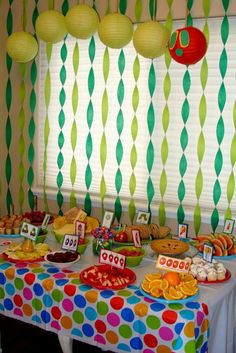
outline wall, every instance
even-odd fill
[[[1,133],[0,146],[0,213],[3,214],[7,212],[7,206],[11,198],[16,212],[26,211],[29,207],[27,194],[29,187],[29,178],[28,173],[32,172],[28,154],[31,141],[34,147],[35,140],[30,141],[28,131],[30,122],[37,113],[37,106],[32,114],[30,107],[30,96],[35,88],[37,96],[37,85],[33,86],[32,81],[31,72],[33,63],[29,63],[24,66],[12,62],[7,70],[6,52],[7,24],[8,18],[8,27],[10,22],[10,15],[12,15],[12,31],[17,31],[22,29],[22,23],[23,1],[16,0],[10,1],[2,0],[0,4],[0,10],[1,18],[0,29],[1,33],[0,42],[1,53],[0,58],[1,77],[0,92],[0,129]],[[31,0],[27,2],[26,27],[27,31],[33,32],[32,16],[36,3],[39,12],[46,10],[49,2],[41,0],[35,2]],[[174,19],[186,18],[186,0],[173,0],[172,13]],[[223,2],[219,0],[211,0],[211,7],[210,16],[224,16]],[[159,0],[157,10],[157,19],[164,20],[168,13],[167,1]],[[191,14],[193,18],[203,17],[202,1],[196,0],[194,2]],[[142,14],[140,22],[149,18],[149,0],[142,0]],[[127,1],[127,13],[134,22],[134,11],[138,1]],[[103,0],[96,0],[96,8],[102,17],[106,10],[106,2]],[[236,2],[231,0],[227,14],[230,15],[236,15]],[[53,201],[49,201],[50,211],[57,212],[57,204]],[[60,10],[63,3],[62,1],[55,1],[55,7]],[[168,223],[176,230],[176,220],[168,220]],[[100,209],[94,209],[93,213],[101,219],[101,214]],[[116,2],[112,1],[112,9],[116,11]],[[67,2],[71,6],[77,2],[72,0]],[[39,208],[43,208],[43,202],[39,199]],[[203,225],[202,230],[209,229],[208,225]],[[122,221],[126,222],[128,219],[125,214]],[[91,5],[93,1],[85,1]],[[8,112],[7,103],[10,100]],[[8,84],[8,93],[6,93],[7,89]]]

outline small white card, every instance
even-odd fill
[[[79,241],[79,237],[77,235],[69,234],[65,234],[64,237],[63,242],[61,248],[63,250],[73,251],[77,251],[77,249]]]
[[[149,219],[150,217],[150,213],[148,212],[139,211],[137,214],[136,223],[139,224],[148,224]]]
[[[76,234],[79,238],[79,242],[80,241],[84,240],[85,237],[86,223],[81,221],[76,220],[75,225],[75,236]]]
[[[125,256],[109,250],[105,249],[101,249],[100,253],[99,262],[101,263],[108,264],[112,266],[117,268],[124,269],[125,265]]]
[[[103,218],[102,226],[103,226],[109,229],[111,226],[113,220],[114,214],[113,212],[107,211],[106,211]]]
[[[135,247],[140,248],[142,247],[140,236],[140,233],[138,229],[132,229],[132,234],[134,245]]]
[[[225,219],[224,227],[223,232],[224,233],[228,234],[232,234],[234,229],[235,220],[231,219]]]
[[[183,239],[187,238],[188,234],[188,224],[179,224],[178,227],[178,235],[179,239]]]
[[[213,246],[211,243],[205,243],[203,246],[203,259],[207,261],[208,262],[212,262],[213,256],[214,247]]]
[[[50,214],[45,214],[45,216],[43,220],[41,228],[46,228],[49,223],[51,216]]]
[[[35,241],[40,231],[40,227],[35,226],[31,224],[24,222],[23,223],[21,229],[21,235],[26,238],[28,238],[34,241]]]

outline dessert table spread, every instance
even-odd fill
[[[115,352],[121,352],[170,353],[174,352],[199,353],[232,353],[236,351],[234,340],[236,282],[234,276],[234,267],[232,261],[229,266],[232,275],[230,280],[221,284],[201,285],[199,298],[193,301],[174,303],[159,302],[145,297],[138,288],[145,274],[155,272],[155,260],[147,257],[138,267],[133,268],[137,277],[136,282],[124,289],[115,291],[109,289],[99,290],[82,283],[79,278],[79,273],[85,268],[98,262],[98,257],[94,256],[90,246],[77,264],[67,269],[60,269],[44,262],[28,263],[24,262],[12,263],[0,258],[0,314],[36,325],[46,330],[52,331],[57,333],[64,352],[69,353],[71,348],[71,340],[75,339]],[[54,237],[50,234],[47,239],[53,250],[60,247],[55,242]]]

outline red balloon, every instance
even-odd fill
[[[189,65],[197,63],[205,55],[207,48],[207,42],[204,33],[197,28],[190,26],[179,29],[172,33],[169,43],[169,51],[172,58],[179,63]]]

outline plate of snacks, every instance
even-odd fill
[[[0,218],[0,237],[4,237],[17,238],[21,236],[20,233],[21,228],[23,219],[23,216],[17,215],[13,214],[15,215],[5,215]]]
[[[199,235],[193,240],[194,244],[194,245],[198,250],[201,254],[203,251],[204,243],[210,243],[213,245],[214,249],[213,257],[216,259],[230,259],[236,257],[236,244],[232,235],[230,235],[223,233],[216,233],[214,234],[205,234]]]
[[[197,280],[200,283],[208,284],[225,282],[231,278],[231,272],[225,267],[223,263],[219,262],[215,259],[210,263],[206,261],[199,256],[197,256],[192,258],[192,263],[190,267],[190,272]]]
[[[35,262],[44,260],[44,256],[50,251],[48,244],[44,243],[41,243],[35,244],[29,239],[25,239],[22,243],[18,244],[16,243],[12,243],[2,254],[3,257],[8,261],[17,263],[18,262]]]
[[[177,239],[157,239],[159,240],[154,240],[151,242],[151,246],[152,250],[153,250],[159,254],[170,256],[171,255],[176,256],[174,255],[179,255],[189,250],[189,244],[185,242],[181,241]]]
[[[55,251],[49,253],[44,256],[44,260],[49,264],[60,268],[66,268],[76,263],[80,260],[80,254],[76,252],[72,251]]]
[[[82,282],[98,289],[111,289],[115,290],[122,289],[135,282],[136,276],[134,272],[128,268],[121,269],[113,267],[109,265],[95,265],[90,267],[83,270],[80,274],[80,278]]]
[[[164,273],[159,272],[146,274],[141,284],[140,289],[141,293],[145,296],[151,299],[162,302],[167,303],[172,303],[179,302],[184,303],[190,301],[196,300],[199,295],[198,282],[190,273],[184,274],[176,272],[169,271]]]
[[[31,211],[29,212],[25,212],[23,215],[24,221],[33,225],[38,226],[42,225],[44,218],[46,214],[46,212],[44,211]],[[48,224],[49,224],[53,223],[54,219],[54,218],[51,214]]]

